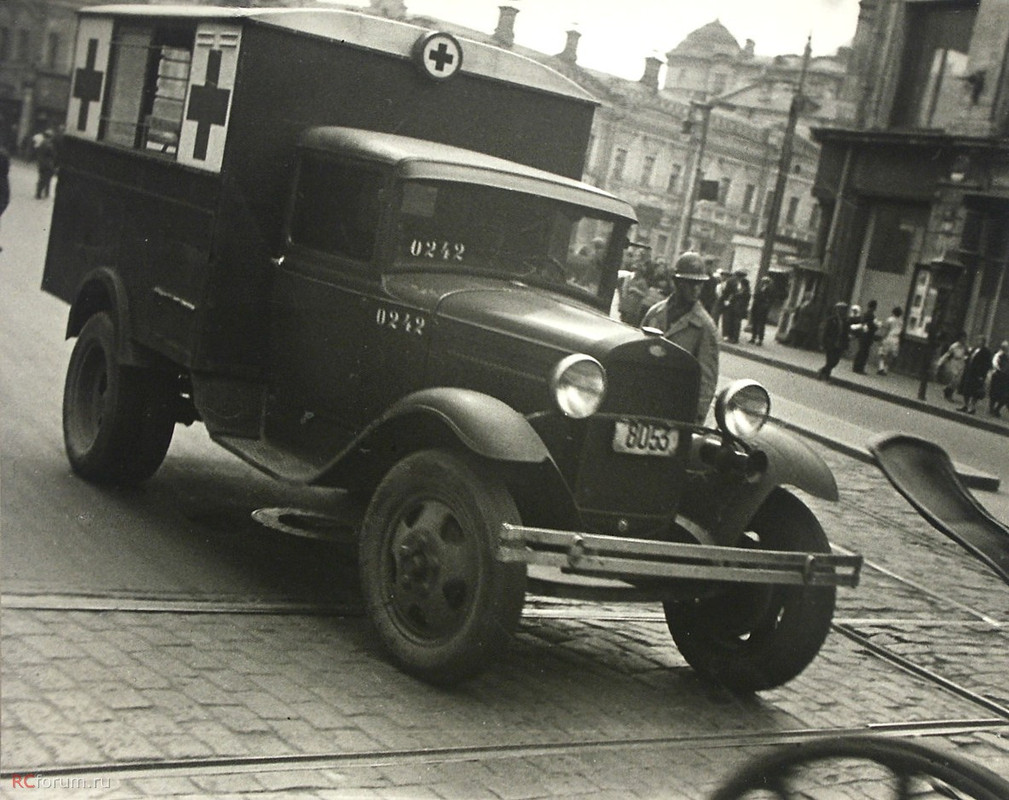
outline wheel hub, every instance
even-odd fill
[[[436,585],[441,565],[441,561],[434,547],[433,534],[429,531],[414,531],[409,532],[397,549],[397,562],[399,581],[404,588],[416,592],[429,592]]]

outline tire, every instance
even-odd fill
[[[783,685],[803,671],[818,653],[829,631],[835,603],[836,586],[735,584],[724,594],[690,603],[668,602],[664,605],[667,624],[674,640],[684,658],[698,673],[736,692],[755,692]],[[804,503],[779,487],[768,498],[748,525],[747,537],[753,546],[764,549],[829,553],[830,545],[818,521]]]
[[[425,450],[407,456],[390,470],[373,495],[363,523],[359,562],[362,588],[368,614],[385,648],[401,670],[435,685],[453,685],[478,675],[506,646],[519,621],[525,597],[526,573],[524,564],[501,563],[494,556],[500,524],[520,521],[514,502],[503,482],[472,456],[441,450]]]
[[[163,462],[172,438],[175,421],[172,412],[172,388],[168,375],[149,369],[123,366],[117,362],[115,327],[108,313],[100,312],[88,319],[77,338],[68,366],[63,399],[63,429],[66,452],[73,471],[87,480],[101,484],[134,485],[151,477]]]
[[[891,796],[895,798],[937,796],[991,800],[1003,800],[1009,796],[1009,782],[987,768],[947,749],[920,742],[875,736],[831,737],[778,748],[749,760],[711,795],[711,800],[740,800],[757,797],[772,797],[781,799],[838,796],[838,778],[852,772],[862,779],[879,781],[877,786],[850,787],[844,796],[856,796],[859,789],[876,791],[871,796]]]

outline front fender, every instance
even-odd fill
[[[488,459],[526,463],[540,463],[550,458],[549,452],[539,436],[525,417],[500,400],[477,391],[450,387],[438,387],[418,391],[399,400],[380,419],[379,424],[387,423],[402,416],[418,414],[434,416],[469,450]]]
[[[410,452],[424,448],[460,445],[475,454],[490,460],[520,464],[543,464],[551,461],[551,456],[542,440],[524,416],[496,398],[473,390],[451,387],[440,387],[421,390],[401,398],[328,464],[312,483],[327,485],[374,485],[389,466]]]
[[[836,481],[830,469],[818,454],[804,442],[777,427],[767,426],[748,443],[754,448],[763,451],[767,457],[767,466],[759,478],[734,495],[734,502],[724,509],[712,534],[715,542],[721,544],[735,543],[757,511],[773,490],[779,486],[789,485],[826,500],[836,501],[839,496]]]
[[[769,462],[765,477],[771,488],[778,485],[792,485],[818,497],[836,502],[839,497],[836,481],[830,469],[818,454],[805,442],[775,426],[765,426],[752,442],[753,446],[765,452]]]

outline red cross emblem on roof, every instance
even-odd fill
[[[461,67],[463,55],[461,45],[455,37],[445,32],[431,32],[420,37],[415,44],[413,54],[416,62],[423,73],[434,80],[445,80],[456,74]]]

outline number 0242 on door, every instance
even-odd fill
[[[674,455],[678,442],[678,431],[670,426],[656,422],[628,419],[615,421],[613,448],[614,452],[641,455],[670,456]]]

